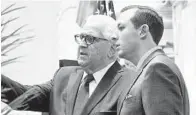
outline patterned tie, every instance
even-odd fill
[[[89,83],[94,80],[94,78],[92,74],[88,74],[87,77],[86,75],[83,81],[80,86],[80,88],[78,92],[75,104],[74,111],[74,115],[80,115],[81,111],[82,113],[83,108],[85,105],[89,97]]]

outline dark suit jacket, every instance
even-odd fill
[[[53,80],[51,80],[47,82],[42,84],[35,85],[29,86],[31,85],[26,85],[20,84],[20,83],[13,80],[6,76],[1,74],[1,86],[4,88],[9,88],[9,90],[2,90],[1,94],[1,98],[4,98],[8,100],[6,103],[14,109],[21,110],[39,111],[44,112],[49,112],[49,106],[50,96],[51,90],[53,86]],[[60,60],[60,67],[69,66],[78,66],[78,64],[76,60],[71,60],[63,59],[65,60]]]
[[[128,88],[124,91],[120,97],[118,104],[118,115],[189,115],[189,103],[188,96],[184,80],[179,70],[173,61],[172,61],[166,56],[162,50],[157,50],[154,52],[147,58],[139,69],[137,73],[138,74],[130,84]]]
[[[84,108],[81,115],[91,115],[98,114],[101,112],[114,112],[114,114],[117,110],[117,99],[118,99],[121,92],[128,86],[129,82],[128,82],[132,75],[136,75],[134,71],[133,70],[129,70],[126,68],[122,68],[118,62],[115,62],[112,66],[106,73],[98,85],[93,93],[84,107]],[[83,75],[83,70],[79,67],[64,67],[57,72],[54,78],[54,83],[50,106],[50,114],[55,115],[73,115],[73,111],[79,85]]]
[[[32,85],[34,86],[27,85],[23,85],[3,75],[1,75],[2,81],[1,79],[2,86],[6,88],[11,88],[8,90],[2,91],[1,94],[1,98],[4,98],[8,100],[7,104],[13,109],[20,110],[28,110],[35,111],[48,112],[49,110],[50,90],[51,91],[53,84],[53,80],[51,80],[45,83],[38,85]]]

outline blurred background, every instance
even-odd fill
[[[192,0],[112,0],[107,0],[101,3],[97,1],[83,1],[73,0],[71,1],[63,0],[1,0],[1,73],[18,82],[27,85],[39,84],[50,80],[55,72],[63,62],[63,60],[76,60],[77,56],[77,44],[75,43],[73,35],[76,33],[84,18],[96,11],[100,11],[97,5],[106,5],[104,6],[108,11],[108,15],[114,16],[118,17],[120,10],[127,5],[136,4],[152,6],[163,17],[165,29],[163,37],[160,44],[169,57],[174,60],[182,72],[189,92],[191,115],[196,115],[196,111],[194,108],[196,105],[196,90],[194,89],[196,85],[196,20],[196,1]],[[9,8],[16,9],[9,12]],[[42,114],[40,113],[27,113],[32,114]]]

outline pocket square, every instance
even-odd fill
[[[128,94],[125,99],[127,99],[133,97],[131,94]]]

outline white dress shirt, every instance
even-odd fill
[[[113,61],[112,63],[111,63],[104,68],[99,71],[97,71],[97,72],[93,74],[94,78],[94,80],[89,83],[89,98],[91,96],[94,91],[101,80],[108,70],[114,63]],[[84,79],[84,78],[87,74],[88,73],[84,72],[82,80]]]

